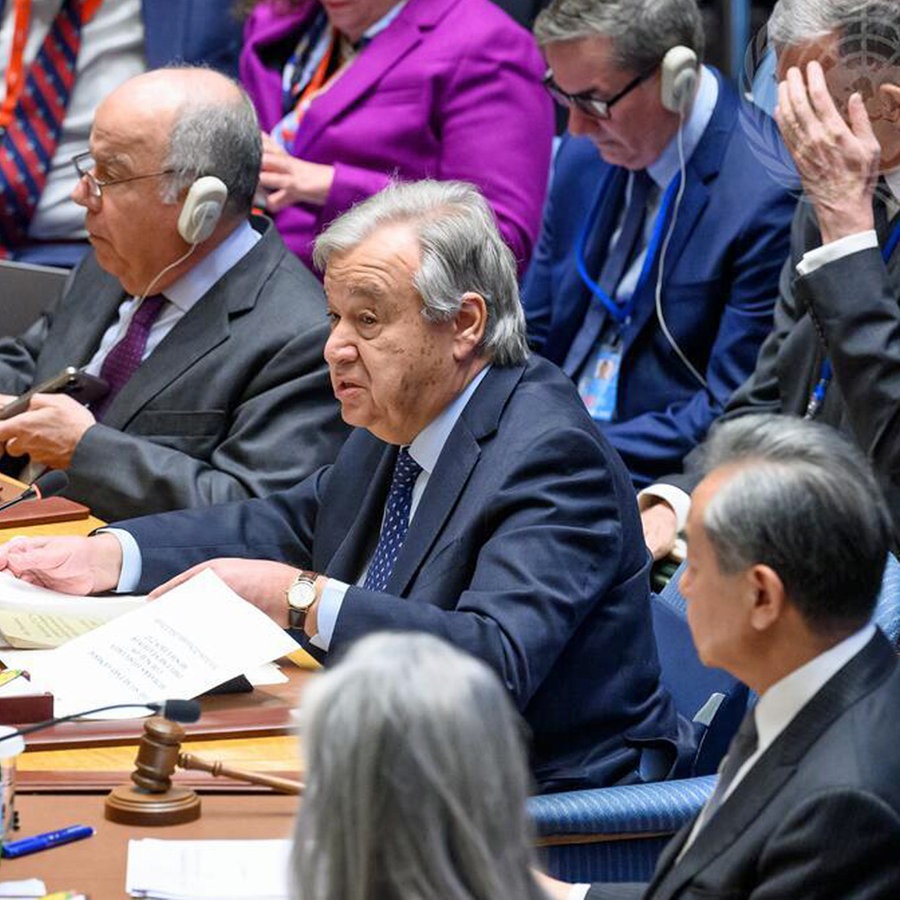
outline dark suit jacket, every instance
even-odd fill
[[[634,320],[625,328],[616,421],[600,425],[623,458],[638,486],[680,469],[683,458],[701,439],[730,396],[752,371],[759,347],[771,327],[780,266],[787,255],[793,199],[769,174],[746,137],[744,123],[749,117],[768,132],[775,126],[753,111],[719,75],[719,95],[712,118],[688,163],[685,191],[666,258],[662,294],[665,320],[680,348],[708,381],[709,389],[703,390],[666,341],[655,315],[656,268],[636,296]],[[593,298],[576,270],[575,255],[580,233],[609,169],[589,139],[566,137],[560,150],[537,249],[522,289],[531,346],[562,366]],[[595,274],[600,270],[619,211],[626,173],[619,169],[588,244],[587,259]]]
[[[141,11],[145,34],[145,54],[149,68],[159,68],[176,61],[191,64],[205,64],[236,78],[238,58],[242,40],[242,26],[233,4],[224,4],[219,0],[144,0]]]
[[[107,409],[103,423],[89,428],[74,452],[66,495],[90,505],[95,514],[105,519],[208,504],[269,493],[293,484],[334,457],[345,433],[321,353],[328,331],[321,285],[286,249],[270,222],[255,220],[264,237],[185,315],[141,366]],[[70,365],[87,365],[125,296],[119,281],[100,269],[92,252],[81,265],[59,303],[19,337],[0,339],[0,392],[18,394]],[[7,457],[4,464],[11,468],[20,463]]]
[[[350,586],[338,618],[329,657],[367,633],[385,629],[429,631],[485,660],[499,673],[534,732],[534,770],[545,789],[635,781],[640,747],[646,742],[668,742],[676,737],[676,718],[671,701],[659,682],[659,668],[649,613],[648,562],[629,478],[619,459],[593,425],[569,381],[546,361],[533,360],[522,366],[490,369],[456,423],[433,471],[384,594]],[[142,591],[199,561],[218,555],[280,559],[354,584],[374,547],[397,449],[361,429],[353,432],[334,463],[291,490],[261,500],[126,522],[143,552]]]
[[[714,815],[679,862],[674,863],[694,823],[685,826],[664,851],[650,885],[594,885],[588,900],[641,897],[647,900],[699,900],[703,898],[770,900],[826,900],[895,900],[900,894],[900,725],[900,671],[895,653],[881,632],[819,691],[768,749]]]
[[[895,546],[900,544],[900,340],[900,252],[895,252],[886,267],[878,249],[864,250],[831,262],[805,277],[798,276],[795,267],[806,251],[821,246],[821,237],[810,203],[801,203],[792,226],[792,252],[783,269],[774,329],[763,345],[754,372],[729,400],[722,421],[750,413],[804,414],[811,391],[817,381],[826,352],[832,360],[834,377],[817,418],[849,435],[872,462],[893,517]],[[685,460],[684,473],[663,478],[690,493],[700,479],[702,457],[699,452]]]

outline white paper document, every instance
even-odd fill
[[[55,715],[70,715],[81,710],[117,703],[140,703],[174,697],[193,698],[231,678],[295,651],[299,645],[269,618],[230,589],[215,573],[208,569],[158,598],[53,650],[30,655],[27,666],[33,680],[55,695]]]
[[[126,879],[126,891],[133,897],[161,900],[289,900],[291,842],[287,840],[207,840],[187,841],[151,839],[129,840]]]
[[[58,646],[117,617],[140,607],[147,601],[145,596],[118,595],[97,597],[74,596],[27,583],[16,578],[4,570],[0,575],[0,632],[8,645],[19,648],[50,648]]]

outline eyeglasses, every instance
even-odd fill
[[[611,108],[639,85],[648,79],[657,70],[657,64],[633,78],[625,87],[608,100],[601,99],[592,91],[586,91],[574,94],[570,94],[562,90],[556,83],[553,77],[552,70],[547,70],[542,83],[556,103],[567,108],[576,108],[584,114],[592,118],[604,120],[609,119]]]
[[[91,196],[98,199],[102,197],[102,189],[114,185],[149,178],[172,174],[174,170],[168,169],[157,172],[130,176],[122,178],[103,180],[99,179],[93,174],[96,164],[90,152],[84,152],[72,157],[71,161],[78,175],[79,179],[85,181]]]

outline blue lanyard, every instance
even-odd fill
[[[678,189],[681,177],[680,172],[672,179],[667,187],[662,199],[637,285],[627,303],[619,305],[587,272],[586,257],[587,244],[590,234],[598,219],[600,211],[616,169],[610,168],[607,172],[597,198],[583,225],[577,242],[576,259],[577,270],[582,280],[620,326],[630,323],[636,299],[650,276],[657,255],[674,197]]]
[[[804,418],[811,419],[817,415],[824,401],[829,386],[833,376],[833,367],[830,359],[826,357],[822,363],[819,378],[811,393],[807,406]],[[900,222],[895,226],[886,243],[881,249],[883,261],[887,264],[900,241]]]

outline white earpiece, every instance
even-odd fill
[[[222,180],[214,176],[203,176],[193,182],[185,199],[177,224],[178,232],[185,242],[194,245],[208,239],[215,229],[221,217],[228,194],[227,188]]]
[[[668,110],[684,115],[692,99],[698,76],[698,60],[694,51],[684,46],[679,45],[668,50],[661,63],[661,104]]]

